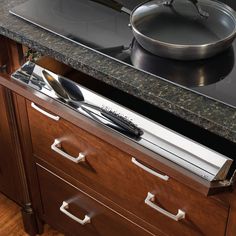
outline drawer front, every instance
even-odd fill
[[[171,178],[167,179],[165,175],[157,171],[152,169],[145,163],[141,163],[138,158],[134,159],[129,155],[62,119],[58,121],[48,118],[31,108],[30,103],[28,103],[28,110],[34,154],[39,158],[83,183],[144,220],[169,235],[177,236],[202,235],[212,235],[219,236],[224,235],[228,212],[228,208],[223,206],[218,202],[188,188]],[[54,146],[58,149],[53,150],[51,146],[56,138],[60,144]],[[82,160],[76,163],[73,157],[77,157]],[[155,173],[161,174],[162,179],[154,175]],[[66,153],[71,156],[65,156]]]
[[[118,215],[114,212],[102,205],[92,198],[77,188],[73,187],[46,170],[38,166],[37,171],[39,179],[43,210],[43,219],[60,231],[67,235],[100,236],[148,236],[152,235]]]

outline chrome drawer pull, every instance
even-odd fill
[[[149,192],[148,192],[147,196],[145,200],[145,204],[146,204],[152,208],[156,210],[162,214],[176,221],[178,221],[185,218],[185,212],[179,209],[177,215],[173,215],[173,214],[154,204],[153,202],[155,198],[155,195]]]
[[[133,157],[132,156],[132,161],[131,159],[132,163],[133,163],[142,169],[153,175],[162,179],[166,181],[168,181],[169,177],[170,176],[160,174],[152,170],[139,162]]]
[[[69,204],[67,202],[63,201],[62,206],[61,204],[60,211],[62,212],[67,216],[77,222],[82,225],[84,225],[91,222],[91,220],[89,216],[85,215],[84,219],[82,220],[78,218],[66,210],[69,209]]]
[[[38,111],[39,112],[52,119],[56,121],[59,121],[60,117],[59,116],[55,116],[49,113],[38,107],[35,103],[31,102],[31,107]]]
[[[85,161],[85,154],[81,153],[80,152],[78,157],[74,157],[66,153],[59,148],[61,143],[60,142],[58,139],[55,139],[53,144],[51,145],[51,149],[65,158],[68,159],[73,162],[78,163],[84,161]]]

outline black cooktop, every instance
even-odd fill
[[[129,22],[129,17],[127,14],[118,12],[100,4],[89,0],[56,0],[52,1],[46,0],[31,0],[11,10],[12,13],[22,18],[72,41],[83,45],[136,68],[152,74],[163,79],[187,88],[191,90],[232,106],[236,108],[236,67],[235,63],[236,47],[236,41],[234,41],[233,46],[224,52],[212,58],[198,61],[180,61],[167,59],[156,56],[144,50],[134,39],[131,30],[128,26]],[[130,1],[123,1],[126,7],[132,9],[143,1],[132,0]]]

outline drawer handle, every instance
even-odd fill
[[[75,216],[66,210],[69,209],[69,204],[67,202],[63,201],[62,206],[61,204],[60,211],[62,212],[67,216],[73,220],[79,223],[79,224],[84,225],[91,222],[91,218],[89,216],[85,215],[84,219],[82,220]]]
[[[49,113],[38,107],[35,103],[31,102],[31,107],[43,114],[48,117],[56,121],[59,121],[60,117],[59,116],[55,116]]]
[[[168,181],[169,177],[170,176],[160,174],[147,167],[139,162],[133,157],[132,158],[132,163],[133,163],[142,169],[153,175],[162,179],[166,181]]]
[[[55,139],[53,144],[51,145],[51,149],[65,158],[70,160],[71,161],[75,163],[79,163],[80,162],[85,161],[85,155],[83,153],[79,153],[79,156],[78,157],[74,157],[61,150],[58,146],[62,146],[59,144],[61,144],[59,140],[57,139]]]
[[[148,192],[147,196],[145,200],[145,204],[146,204],[152,208],[156,210],[162,214],[176,221],[178,221],[185,218],[185,212],[179,209],[178,208],[178,212],[177,215],[173,215],[173,214],[167,211],[153,203],[154,199],[155,199],[155,195],[149,192]]]

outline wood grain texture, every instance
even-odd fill
[[[25,209],[25,205],[31,205],[30,194],[28,190],[28,186],[26,178],[24,163],[21,148],[20,141],[15,113],[15,108],[13,104],[12,94],[10,90],[7,89],[0,85],[0,149],[1,153],[0,156],[0,191],[10,198],[16,202]],[[25,230],[30,234],[34,234],[38,232],[38,227],[28,222],[30,218],[35,223],[33,211],[32,210],[31,218],[28,213],[26,218],[24,217],[25,226],[28,225],[33,225],[30,227],[25,227]]]
[[[3,236],[25,236],[29,235],[24,232],[24,230],[23,225],[21,217],[20,207],[16,204],[4,196],[4,195],[0,194],[0,235]],[[63,235],[52,229],[47,225],[46,224],[44,234],[41,235],[44,236],[63,236]]]
[[[230,210],[229,215],[227,227],[226,236],[235,236],[236,234],[236,203],[236,186],[234,183],[234,191],[230,194],[228,194],[224,196],[229,202],[230,206]]]
[[[236,207],[232,207],[230,210],[229,219],[228,221],[227,234],[225,235],[230,236],[235,236],[236,234],[236,227],[235,223],[236,221]]]
[[[10,198],[22,205],[27,202],[29,202],[29,200],[26,181],[24,173],[24,169],[22,159],[15,120],[13,104],[12,105],[11,95],[10,91],[0,85],[0,191],[7,195]]]
[[[119,215],[109,207],[98,201],[91,196],[77,188],[68,184],[61,179],[41,167],[38,166],[37,170],[39,178],[43,208],[44,209],[43,216],[44,220],[49,223],[54,227],[67,235],[74,236],[149,236],[154,235],[142,228],[134,224],[129,220]],[[91,219],[90,223],[82,225],[64,214],[59,210],[64,200],[69,204],[69,208],[66,210],[79,219],[84,219],[85,215],[89,216]],[[162,234],[154,234],[157,236],[164,235]]]
[[[225,232],[225,228],[228,215],[228,207],[221,204],[210,197],[206,197],[176,181],[172,178],[167,181],[162,180],[150,174],[136,166],[131,162],[131,156],[87,132],[62,119],[55,121],[43,115],[30,107],[30,103],[27,103],[33,148],[35,154],[38,158],[63,171],[68,175],[78,180],[109,199],[115,202],[120,206],[169,235],[179,235],[183,236],[196,235],[212,235],[223,236]],[[144,201],[148,192],[155,194],[156,198],[155,204],[174,214],[180,209],[186,212],[186,219],[176,222],[153,209],[145,204]],[[60,140],[63,151],[76,157],[80,151],[86,155],[86,161],[78,164],[64,158],[50,149],[55,139]],[[143,164],[158,172],[161,172],[144,162]],[[208,218],[208,212],[214,212],[213,216]],[[135,157],[139,158],[139,154]]]
[[[16,113],[16,117],[18,128],[19,136],[21,137],[20,141],[21,143],[22,153],[24,157],[24,162],[25,170],[27,178],[29,191],[31,196],[31,204],[36,217],[38,231],[40,234],[43,230],[43,222],[38,218],[37,213],[41,207],[41,202],[40,197],[38,193],[39,192],[38,185],[37,177],[35,167],[34,161],[31,148],[31,140],[30,133],[28,125],[28,118],[26,108],[25,99],[17,94],[13,94],[15,109]]]
[[[14,153],[14,149],[7,148],[14,145],[11,144],[13,144],[10,130],[10,126],[8,118],[8,114],[9,114],[7,106],[6,91],[1,85],[0,87],[0,191],[16,201],[18,200],[16,195],[15,184],[15,179],[17,172],[16,166],[11,164],[15,162],[13,162]],[[13,169],[13,171],[9,171]]]

